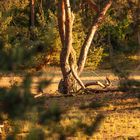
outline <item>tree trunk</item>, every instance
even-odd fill
[[[34,27],[35,23],[35,9],[34,4],[35,4],[34,0],[30,0],[30,27]]]
[[[105,15],[107,11],[110,7],[112,3],[112,0],[109,0],[99,14],[96,20],[92,22],[94,23],[93,24],[90,29],[87,36],[81,49],[80,55],[78,61],[78,74],[80,75],[82,72],[84,68],[87,57],[88,52],[94,36],[100,24],[104,18]]]
[[[41,0],[39,0],[39,14],[42,15],[43,9],[43,1]]]
[[[88,34],[82,47],[78,62],[78,64],[77,66],[76,54],[74,49],[72,45],[72,31],[74,19],[74,16],[72,12],[71,13],[70,0],[60,0],[60,1],[58,4],[59,8],[58,9],[58,20],[59,32],[62,44],[62,50],[60,56],[60,64],[63,77],[59,84],[59,92],[67,94],[74,92],[75,92],[78,90],[79,86],[83,89],[85,89],[85,87],[83,83],[80,79],[78,75],[79,74],[80,76],[80,74],[83,70],[87,56],[90,45],[92,41],[94,35],[99,25],[105,14],[111,5],[112,1],[113,0],[109,0],[109,1],[105,6],[101,12],[99,14],[96,21],[93,24]],[[101,85],[100,83],[96,83],[96,84]]]
[[[64,65],[63,61],[64,63],[64,53],[63,51],[65,50],[62,50],[60,58],[61,69],[63,77],[63,80],[62,78],[59,84],[59,87],[58,88],[60,93],[62,93],[67,94],[72,93],[77,91],[79,87],[78,85],[79,85],[77,81],[78,81],[76,76],[77,74],[77,67],[76,54],[73,48],[72,49],[72,53],[70,55],[69,59],[69,63],[65,65]]]
[[[76,60],[76,55],[74,50],[72,46],[72,30],[74,18],[72,13],[71,11],[70,4],[69,0],[61,0],[61,2],[57,4],[59,4],[58,18],[59,30],[59,31],[62,44],[62,50],[60,56],[60,64],[63,77],[59,84],[59,92],[67,94],[73,92],[75,92],[77,89],[77,84],[76,80],[73,75],[71,69],[70,62],[75,69],[77,67]],[[73,63],[72,61],[73,59]],[[71,53],[72,52],[74,53]]]

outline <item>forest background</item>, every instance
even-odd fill
[[[106,92],[102,91],[97,92],[96,89],[91,95],[87,93],[84,95],[67,95],[65,98],[65,95],[54,94],[55,97],[47,95],[35,98],[34,94],[32,94],[31,87],[33,81],[32,76],[34,74],[39,71],[44,71],[49,75],[49,67],[60,67],[60,62],[61,42],[59,34],[58,23],[58,0],[0,0],[0,80],[6,75],[13,78],[17,73],[23,78],[23,82],[19,83],[13,80],[5,81],[10,83],[10,87],[0,87],[0,139],[15,139],[40,140],[52,138],[53,139],[68,139],[66,138],[79,139],[86,139],[90,138],[101,139],[105,138],[109,139],[122,138],[127,139],[136,138],[140,138],[139,116],[140,102],[139,87],[140,83],[137,75],[137,80],[128,78],[134,70],[139,72],[140,66],[140,0],[114,0],[111,7],[107,12],[105,17],[95,35],[90,48],[86,64],[86,69],[93,71],[97,69],[109,70],[118,76],[120,87],[114,91],[109,88]],[[90,5],[83,0],[71,0],[71,7],[75,17],[73,31],[73,46],[78,55],[80,52],[80,48],[83,43],[89,28],[92,24],[93,20],[97,15],[96,10],[91,8]],[[47,86],[52,82],[50,78],[48,81],[39,81],[37,84],[38,93],[42,92],[43,86]],[[100,11],[101,10],[106,1],[104,0],[94,0]],[[52,72],[59,69],[56,68],[50,71]],[[92,76],[89,74],[88,78]],[[98,76],[95,72],[94,75]]]

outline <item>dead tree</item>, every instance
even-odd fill
[[[97,82],[88,83],[84,85],[82,81],[81,81],[79,77],[81,74],[84,68],[87,57],[88,52],[94,36],[100,24],[103,20],[105,16],[106,13],[110,7],[112,3],[112,0],[109,0],[105,5],[101,11],[98,10],[96,5],[94,4],[89,0],[87,0],[87,4],[88,2],[92,8],[96,10],[94,11],[98,12],[97,15],[98,15],[95,21],[93,21],[93,23],[91,27],[81,48],[79,58],[77,63],[76,57],[76,53],[72,45],[73,38],[72,35],[72,31],[74,19],[74,15],[72,11],[71,12],[70,0],[60,0],[60,1],[58,4],[59,9],[58,14],[58,19],[59,31],[62,44],[62,50],[60,56],[60,64],[63,77],[59,84],[59,90],[60,92],[68,94],[69,93],[78,91],[79,86],[83,89],[90,85],[98,85],[104,88],[108,86],[110,82],[108,82],[109,80],[107,79],[107,82],[104,84],[97,81]]]

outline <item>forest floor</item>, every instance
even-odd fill
[[[63,110],[60,122],[61,126],[69,135],[68,139],[73,140],[88,140],[86,139],[93,140],[126,140],[140,140],[140,93],[136,92],[103,92],[101,93],[95,93],[87,95],[82,95],[67,97],[53,97],[47,98],[46,103],[46,108],[50,108],[55,105],[56,106]]]
[[[50,80],[50,81],[49,85],[43,86],[43,89],[44,93],[51,94],[57,93],[58,87],[59,82],[62,77],[62,75],[60,69],[55,67],[50,67],[52,68],[47,68],[47,70],[40,71],[36,73],[31,71],[30,73],[32,81],[31,88],[32,93],[37,94],[38,94],[37,88],[38,84],[42,81],[46,81]],[[82,74],[81,77],[80,77],[84,84],[85,83],[93,81],[99,81],[104,83],[106,79],[106,76],[110,79],[111,83],[111,88],[115,88],[118,87],[119,83],[119,79],[112,71],[108,70],[96,70],[94,71],[86,69]],[[11,87],[11,85],[15,83],[20,85],[22,82],[25,76],[25,73],[23,72],[19,72],[17,73],[0,73],[0,87]],[[129,77],[129,79],[134,79],[132,80],[140,81],[140,71],[132,71]],[[102,89],[98,86],[94,86],[93,88],[98,89]]]
[[[55,140],[62,138],[69,140],[130,140],[140,140],[140,90],[136,91],[131,90],[127,90],[123,92],[119,91],[103,91],[99,93],[97,92],[90,94],[79,95],[71,96],[66,96],[60,95],[59,97],[56,93],[58,83],[61,78],[61,72],[57,69],[51,69],[44,73],[39,73],[33,76],[32,90],[35,94],[37,91],[37,84],[42,80],[51,80],[51,85],[44,88],[44,92],[46,96],[35,99],[38,100],[42,99],[45,100],[45,109],[49,115],[44,118],[49,120],[49,123],[44,127],[46,134],[46,139]],[[100,80],[99,81],[103,82],[106,76],[108,76],[112,82],[112,86],[109,88],[113,88],[117,87],[119,82],[118,79],[112,72],[103,70],[97,71],[86,70],[83,74],[81,79],[85,82]],[[18,82],[15,84],[20,84],[23,79],[23,74],[17,74],[16,76],[12,74],[7,75],[2,75],[0,81],[0,87],[10,87],[13,82]],[[140,76],[139,72],[135,72],[130,77],[140,82]],[[41,127],[34,123],[33,125],[40,128]],[[99,90],[99,86],[94,88]],[[26,125],[26,123],[22,123],[22,126]],[[57,120],[55,120],[55,117],[60,118]],[[50,123],[52,119],[54,123]]]

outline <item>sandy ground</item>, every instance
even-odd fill
[[[75,127],[72,122],[81,122],[85,127],[86,125],[87,130],[91,129],[94,121],[98,115],[103,115],[104,117],[101,123],[98,127],[95,134],[92,136],[87,136],[83,129],[82,131],[77,128],[76,131],[78,131],[76,136],[72,137],[71,136],[71,140],[81,140],[81,136],[83,139],[104,140],[102,139],[108,140],[131,139],[140,140],[140,100],[140,96],[139,92],[137,93],[132,92],[110,91],[100,93],[92,94],[88,94],[84,95],[80,94],[76,96],[45,96],[36,100],[40,101],[45,98],[45,109],[50,108],[55,105],[59,106],[63,110],[63,114],[61,114],[61,119],[60,123],[55,123],[55,128],[60,128],[56,125],[64,124],[60,127],[64,129],[61,130],[66,130],[66,125],[73,130]],[[45,93],[54,93],[57,89],[57,87],[62,75],[60,69],[52,68],[42,73],[41,72],[37,73],[32,76],[32,84],[31,89],[34,94],[38,93],[37,90],[38,83],[43,80],[51,80],[51,84],[47,87],[43,89]],[[108,76],[112,83],[111,88],[117,86],[119,81],[117,77],[111,71],[103,70],[99,70],[94,72],[90,70],[85,70],[81,77],[81,78],[84,83],[91,81],[99,81],[103,82],[106,76]],[[18,85],[22,84],[25,74],[16,74],[11,73],[7,74],[0,74],[0,87],[10,88],[12,84],[16,83]],[[130,78],[135,80],[140,81],[140,72],[136,72],[131,74]],[[22,126],[27,125],[23,122]],[[69,128],[66,132],[66,137],[68,132]],[[54,132],[52,132],[52,137],[54,136]],[[99,88],[98,86],[94,88]]]
[[[43,72],[39,72],[35,74],[32,76],[32,80],[31,91],[36,94],[38,92],[37,89],[38,83],[43,80],[51,80],[51,84],[43,89],[44,93],[53,93],[57,91],[58,84],[62,76],[61,71],[57,68],[50,68]],[[84,83],[93,81],[97,81],[104,82],[106,76],[108,76],[112,83],[111,87],[116,87],[118,84],[118,77],[114,75],[111,71],[105,70],[99,70],[93,71],[89,70],[85,70],[81,76],[81,79]],[[8,88],[13,84],[15,83],[20,85],[22,83],[25,74],[16,74],[10,73],[8,74],[0,74],[0,87],[4,87]],[[131,74],[130,78],[133,79],[140,81],[140,72],[137,71],[137,72]],[[94,88],[99,88],[98,86]]]

